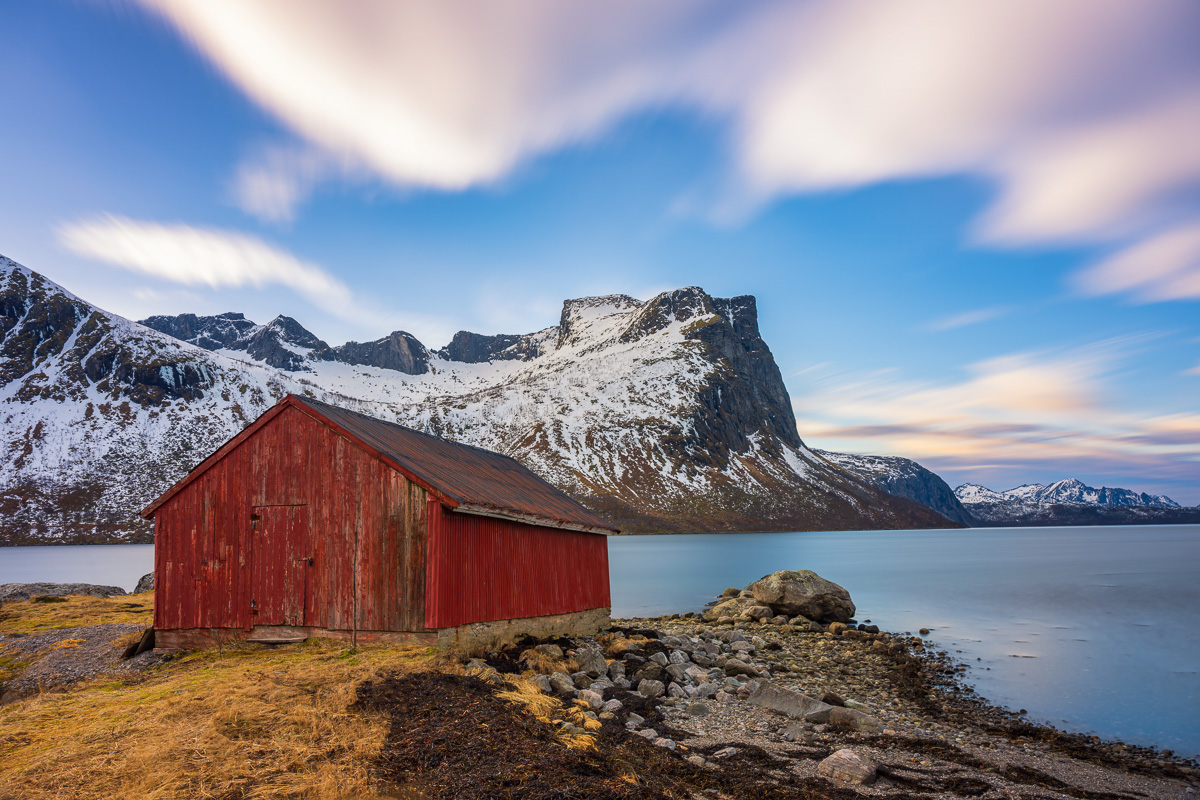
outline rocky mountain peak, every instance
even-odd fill
[[[438,355],[447,360],[465,363],[482,363],[500,359],[529,358],[528,354],[513,349],[524,337],[512,334],[485,335],[464,331],[458,331],[447,346],[438,351]]]
[[[387,336],[371,342],[361,343],[352,341],[336,347],[324,349],[314,354],[315,358],[330,361],[337,361],[353,365],[363,365],[392,370],[411,375],[420,375],[429,371],[430,351],[413,335],[405,331],[395,331]]]
[[[595,328],[603,326],[604,321],[642,306],[642,302],[626,295],[603,296],[580,298],[564,301],[557,332],[557,348],[562,348],[576,344],[586,338],[595,338]]]

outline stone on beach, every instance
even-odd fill
[[[841,586],[823,578],[811,570],[785,570],[771,574],[749,585],[746,589],[759,603],[770,607],[780,613],[792,616],[800,615],[816,621],[830,622],[845,622],[853,617],[856,608],[848,592]]]
[[[831,713],[835,707],[804,694],[776,686],[762,681],[747,699],[748,703],[773,710],[795,718],[817,723],[829,721]]]
[[[871,783],[876,779],[878,766],[872,761],[853,750],[843,749],[834,753],[820,762],[817,769],[819,775],[849,783],[862,785]]]
[[[589,677],[596,678],[607,673],[607,664],[602,653],[598,649],[582,648],[576,652],[576,660],[579,666],[579,670],[586,673]]]

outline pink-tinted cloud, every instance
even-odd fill
[[[1077,273],[1072,280],[1077,290],[1087,295],[1127,294],[1140,303],[1200,298],[1200,222],[1165,231],[1120,251],[1108,258]],[[1196,131],[1200,131],[1199,121]]]
[[[1186,412],[1148,417],[1123,410],[1112,386],[1138,343],[1133,340],[1104,342],[1067,352],[1014,354],[969,365],[963,380],[936,384],[907,381],[894,372],[857,378],[842,376],[810,381],[806,389],[792,395],[800,433],[812,445],[832,450],[903,455],[967,480],[995,477],[997,468],[1022,471],[1017,482],[1041,475],[1069,476],[1078,472],[1103,473],[1181,493],[1178,484],[1184,483],[1183,498],[1199,492],[1200,416]],[[971,478],[972,470],[981,470],[978,478]]]

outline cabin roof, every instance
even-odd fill
[[[188,475],[143,511],[142,516],[149,518],[159,507],[286,407],[295,407],[353,441],[422,486],[445,505],[462,512],[508,517],[533,523],[604,533],[616,532],[614,527],[510,457],[484,449],[454,442],[309,398],[289,395],[191,471]]]

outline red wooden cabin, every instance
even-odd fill
[[[156,645],[169,648],[196,647],[230,639],[287,640],[316,636],[452,644],[506,637],[525,632],[543,635],[593,632],[607,625],[610,602],[606,535],[616,530],[512,459],[493,452],[455,443],[313,400],[289,395],[204,461],[141,513],[155,522]]]

